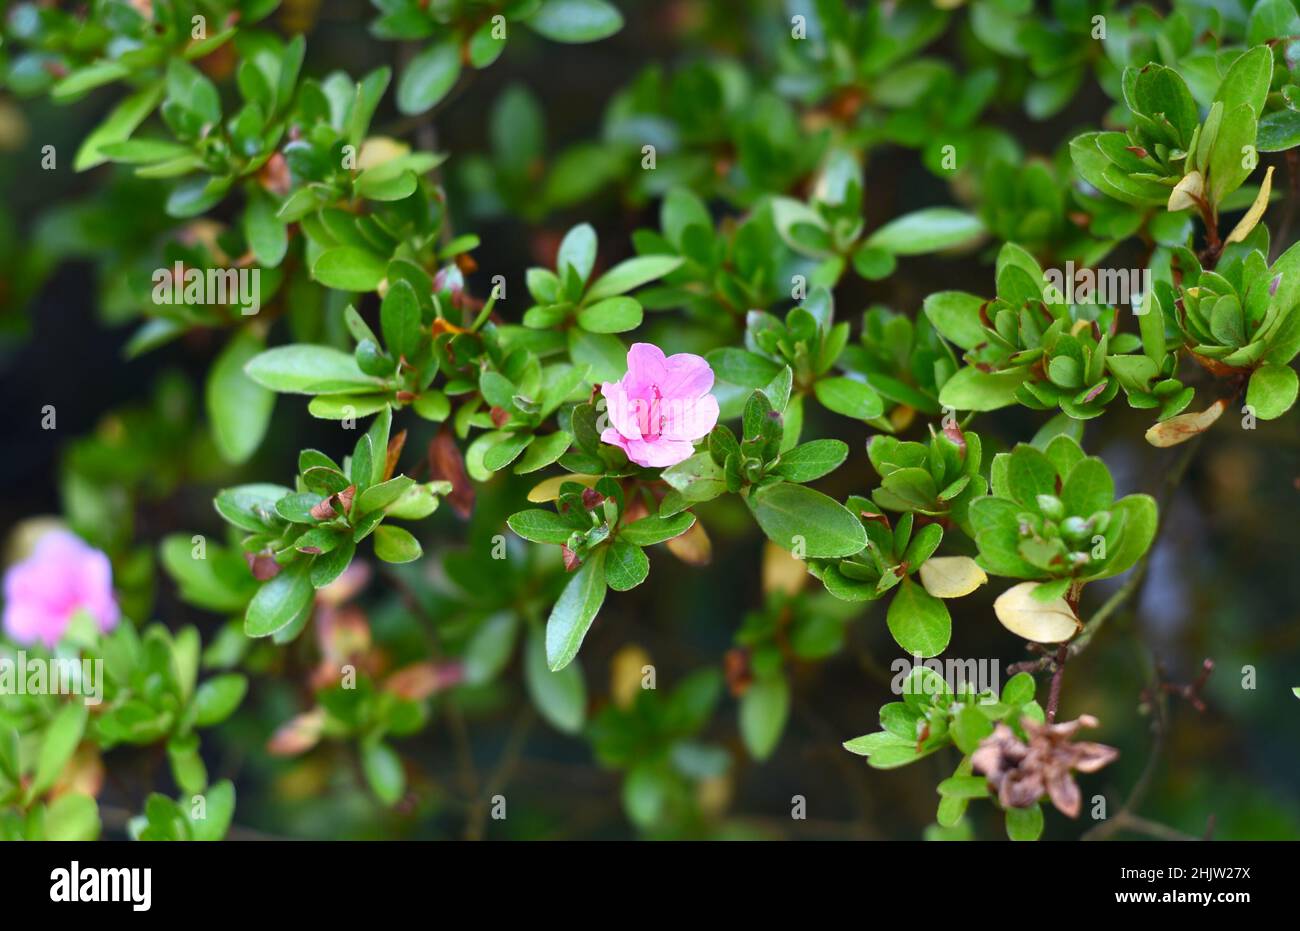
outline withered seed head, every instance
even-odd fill
[[[1027,718],[1021,722],[1029,741],[1023,743],[1007,725],[999,723],[992,734],[982,742],[972,756],[972,768],[986,776],[1004,808],[1026,808],[1047,794],[1057,809],[1073,819],[1079,815],[1081,800],[1079,789],[1072,776],[1072,771],[1095,772],[1114,760],[1119,754],[1115,748],[1092,742],[1076,742],[1071,739],[1080,727],[1097,727],[1098,721],[1085,714],[1074,721],[1057,724],[1042,724]]]

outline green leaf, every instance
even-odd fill
[[[542,509],[529,509],[511,515],[507,521],[508,526],[520,537],[531,542],[550,544],[565,544],[576,529],[557,513]]]
[[[361,372],[353,356],[332,347],[307,344],[294,344],[274,348],[261,353],[248,362],[243,369],[247,375],[259,384],[278,392],[310,394],[344,394],[382,388],[382,382]]]
[[[772,472],[796,483],[809,482],[828,474],[840,466],[848,456],[849,448],[843,441],[830,439],[807,442],[783,452]]]
[[[588,377],[591,382],[616,381],[626,372],[627,348],[616,335],[591,333],[580,328],[570,328],[568,336],[568,348],[573,365],[589,367]]]
[[[688,512],[682,512],[668,517],[650,516],[642,518],[621,528],[618,532],[618,538],[638,546],[645,546],[667,541],[683,534],[693,526],[696,519],[694,515]]]
[[[64,103],[83,95],[88,91],[128,76],[131,72],[130,68],[121,62],[112,60],[102,59],[78,68],[60,79],[51,90],[51,96],[57,103]]]
[[[135,130],[153,111],[162,98],[165,89],[163,81],[156,81],[142,88],[120,102],[105,120],[84,139],[74,158],[74,171],[81,172],[97,166],[108,160],[103,150],[107,146],[127,140]]]
[[[374,546],[376,557],[389,563],[405,563],[414,561],[422,555],[421,545],[411,533],[403,528],[384,524],[377,527],[374,532]]]
[[[71,758],[82,738],[87,720],[87,706],[82,702],[78,701],[63,705],[46,729],[42,738],[32,781],[28,788],[28,798],[33,799],[41,795],[54,784]]]
[[[398,279],[389,283],[389,288],[382,301],[380,319],[385,347],[396,357],[405,357],[408,361],[414,358],[420,343],[421,333],[421,314],[419,301],[413,286],[406,279]]]
[[[515,474],[528,474],[539,470],[553,463],[563,456],[573,442],[573,438],[567,433],[559,431],[547,436],[534,438],[513,470]]]
[[[661,478],[684,496],[687,501],[696,502],[711,500],[726,491],[726,486],[721,468],[714,462],[709,452],[703,451],[661,471]]]
[[[1062,487],[1060,497],[1065,506],[1065,514],[1087,517],[1098,511],[1109,508],[1114,500],[1114,483],[1108,468],[1097,458],[1088,458],[1081,461],[1070,470]]]
[[[904,579],[887,611],[887,625],[896,642],[909,653],[925,657],[938,656],[947,646],[951,636],[951,617],[943,601],[931,595],[920,585],[909,579]]]
[[[983,224],[977,217],[952,208],[936,207],[923,209],[898,217],[879,229],[866,240],[865,246],[883,249],[895,255],[914,255],[938,251],[970,243],[984,232]]]
[[[426,390],[412,402],[412,407],[416,414],[424,419],[436,422],[443,422],[450,413],[450,401],[444,392],[437,390]]]
[[[533,435],[528,433],[502,434],[498,441],[484,452],[482,464],[490,473],[503,469],[516,459],[533,442]]]
[[[572,227],[565,236],[558,250],[556,265],[559,276],[564,277],[566,267],[572,267],[583,284],[587,281],[594,266],[597,252],[597,238],[593,227],[586,222]]]
[[[779,375],[784,367],[776,362],[748,351],[737,348],[723,348],[710,351],[706,356],[706,360],[713,369],[717,378],[745,388],[756,389],[763,389]]]
[[[99,838],[101,827],[98,806],[94,798],[77,792],[68,792],[51,801],[45,811],[45,841],[93,841]]]
[[[1028,374],[1022,370],[1000,373],[987,373],[973,367],[964,367],[956,372],[942,387],[939,398],[941,405],[963,411],[990,411],[1015,403],[1017,390],[1024,382]]]
[[[312,604],[313,592],[310,570],[313,559],[301,558],[280,571],[276,576],[264,583],[250,603],[246,611],[244,628],[247,636],[256,638],[270,636],[290,624]]]
[[[399,475],[390,479],[368,487],[357,496],[354,505],[355,512],[353,516],[364,515],[386,507],[404,495],[415,483],[409,476]]]
[[[1235,60],[1222,81],[1214,100],[1223,102],[1225,113],[1229,113],[1242,104],[1248,105],[1257,119],[1261,115],[1273,74],[1273,54],[1266,45],[1258,45],[1242,54]]]
[[[833,377],[817,381],[814,386],[814,391],[819,402],[829,410],[859,420],[870,420],[881,415],[883,411],[883,402],[879,395],[865,383],[848,377]]]
[[[342,544],[326,553],[313,559],[310,572],[310,579],[312,587],[318,589],[327,585],[339,577],[349,566],[355,554],[356,542],[349,537]]]
[[[1040,804],[1036,803],[1028,808],[1011,808],[1006,810],[1005,817],[1007,836],[1014,841],[1035,841],[1041,836],[1044,824],[1043,815]]]
[[[530,632],[524,651],[524,670],[525,684],[534,705],[545,720],[557,729],[568,734],[577,734],[585,723],[587,698],[581,664],[574,662],[557,671],[548,667],[546,646],[543,635],[535,628]]]
[[[672,272],[682,264],[684,259],[676,256],[662,255],[648,255],[628,259],[615,266],[603,275],[592,284],[586,295],[586,301],[591,302],[623,294],[651,281],[658,279]]]
[[[453,34],[442,41],[433,43],[412,59],[401,75],[396,94],[397,107],[402,114],[413,115],[423,113],[442,100],[455,84],[461,70],[461,58],[458,38]]]
[[[383,257],[356,246],[337,246],[325,250],[317,258],[312,268],[312,275],[314,279],[327,287],[348,292],[373,292],[385,276],[387,263]]]
[[[775,749],[787,722],[790,706],[789,686],[783,675],[777,675],[761,678],[752,683],[743,696],[740,703],[739,719],[741,736],[750,755],[757,760],[767,759]]]
[[[971,799],[984,798],[988,797],[989,791],[987,779],[982,776],[953,776],[941,781],[937,787],[939,794],[945,798]],[[963,713],[973,709],[964,709]]]
[[[312,417],[327,420],[341,420],[362,418],[383,410],[389,406],[389,399],[386,395],[378,394],[355,395],[351,394],[332,394],[313,397],[308,405],[308,410]]]
[[[1296,371],[1287,365],[1271,363],[1260,366],[1253,372],[1248,383],[1246,403],[1254,409],[1256,417],[1263,420],[1275,419],[1291,409],[1297,398],[1298,381]]]
[[[1018,707],[1034,699],[1036,687],[1032,675],[1026,672],[1020,672],[1009,679],[1004,686],[1001,695],[1001,702],[1012,707]]]
[[[215,677],[204,682],[197,688],[193,700],[194,722],[197,727],[208,727],[220,723],[230,716],[243,700],[248,684],[246,677],[239,674],[232,673]]]
[[[1286,108],[1267,113],[1258,121],[1256,145],[1259,152],[1275,152],[1288,150],[1300,144],[1300,111]]]
[[[1154,538],[1158,523],[1157,504],[1150,495],[1132,494],[1120,499],[1111,509],[1113,519],[1122,514],[1123,525],[1121,538],[1108,554],[1102,572],[1089,578],[1107,578],[1118,574],[1133,566],[1148,550]]]
[[[964,755],[973,753],[981,742],[993,732],[994,728],[993,722],[978,707],[966,706],[958,713],[953,723],[952,731],[954,742]],[[982,776],[978,781],[983,784],[985,781]],[[940,793],[945,794],[941,784]],[[979,795],[970,797],[983,797],[983,792]]]
[[[604,567],[606,550],[599,547],[591,553],[570,579],[550,613],[546,628],[546,659],[551,671],[561,670],[574,659],[605,598],[606,586]]]
[[[609,552],[605,562],[605,578],[609,587],[616,591],[627,591],[641,584],[648,575],[649,561],[644,551],[638,546],[624,539],[619,539],[609,546]]]
[[[944,338],[963,349],[971,349],[988,339],[979,315],[980,308],[985,302],[981,297],[958,291],[945,291],[932,294],[925,299],[923,306],[924,313],[934,327]]]
[[[1241,185],[1253,169],[1245,166],[1251,162],[1247,159],[1246,147],[1254,145],[1256,133],[1256,116],[1249,104],[1242,103],[1234,109],[1225,111],[1214,146],[1210,154],[1210,201],[1217,206]]]
[[[290,488],[267,483],[255,483],[222,490],[214,500],[214,507],[227,521],[242,529],[256,533],[263,532],[276,522],[275,503],[283,496],[292,493]]]
[[[0,724],[0,776],[11,783],[18,784],[20,777],[20,746],[18,732],[10,724]]]
[[[508,663],[516,641],[519,625],[516,615],[507,610],[496,613],[483,620],[468,643],[463,657],[465,681],[470,684],[483,684],[494,680]]]
[[[543,36],[557,42],[570,43],[586,43],[600,40],[617,33],[623,26],[623,17],[616,7],[604,0],[546,0],[536,12],[525,20],[529,27]]]
[[[915,739],[906,739],[885,731],[881,731],[850,740],[843,744],[844,748],[856,754],[868,757],[868,761],[871,766],[878,769],[894,769],[914,762],[936,751],[941,744],[936,744],[928,748],[919,750]]]
[[[193,806],[185,806],[182,810],[190,825],[193,839],[199,841],[216,841],[224,838],[232,821],[235,802],[235,793],[233,785],[229,780],[225,780],[209,786],[204,794],[206,804],[201,818],[195,818]]]
[[[405,773],[400,757],[391,747],[376,738],[363,742],[361,749],[362,766],[367,782],[378,799],[386,805],[393,805],[400,800],[405,791],[406,783]]]
[[[180,218],[194,217],[204,213],[216,206],[224,197],[229,190],[233,181],[233,177],[214,177],[201,174],[181,181],[169,194],[165,209],[169,216]]]
[[[244,232],[250,248],[259,263],[268,268],[277,267],[286,255],[289,239],[287,225],[276,217],[276,208],[270,197],[259,188],[251,188],[244,217]]]
[[[577,313],[577,321],[582,328],[588,331],[598,333],[619,333],[634,329],[641,324],[643,315],[641,304],[634,299],[626,297],[612,297],[584,308]]]
[[[866,547],[866,535],[860,520],[839,502],[807,486],[782,482],[760,488],[748,497],[748,502],[757,521],[769,539],[786,549],[795,551],[808,558],[832,558],[850,556]]]
[[[205,394],[206,406],[216,447],[224,460],[233,464],[243,463],[256,451],[268,427],[275,400],[274,393],[250,378],[245,371],[245,366],[265,348],[262,338],[252,327],[245,327],[238,331],[215,361],[209,373]]]
[[[418,177],[414,172],[409,170],[390,175],[385,172],[378,172],[373,169],[369,169],[356,178],[353,191],[359,196],[372,201],[389,202],[402,200],[413,194],[418,186]]]

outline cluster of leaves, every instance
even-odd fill
[[[247,604],[244,630],[249,637],[274,637],[282,643],[296,638],[311,617],[314,592],[336,580],[351,564],[359,543],[373,535],[375,557],[389,563],[409,563],[423,555],[419,541],[406,529],[385,523],[385,519],[420,520],[432,514],[451,485],[445,482],[420,483],[394,471],[405,439],[403,433],[390,438],[391,410],[384,407],[341,466],[324,453],[310,448],[300,454],[295,488],[263,483],[238,486],[224,490],[214,499],[217,510],[228,523],[246,533],[239,545],[251,558],[252,573],[262,582]]]
[[[404,114],[422,114],[438,104],[455,87],[465,64],[479,71],[492,65],[505,50],[512,24],[522,22],[534,33],[559,43],[587,43],[607,38],[620,30],[624,22],[617,8],[603,0],[456,0],[446,3],[431,4],[417,0],[371,0],[380,14],[371,24],[370,33],[382,40],[403,41],[431,39],[405,66],[397,90],[397,106]]]
[[[1159,351],[1147,356],[1144,367],[1135,370],[1133,351],[1145,345],[1139,335],[1117,331],[1122,314],[1117,306],[1073,303],[1046,277],[1034,257],[1014,243],[1004,244],[997,257],[997,297],[987,301],[963,292],[939,292],[926,298],[924,311],[933,326],[953,344],[965,350],[965,366],[943,385],[939,403],[960,410],[988,411],[1017,403],[1039,411],[1059,408],[1071,418],[1085,420],[1099,416],[1124,386],[1134,407],[1160,406],[1164,420],[1185,409],[1195,393],[1171,376],[1175,361],[1164,351],[1162,317],[1151,316]]]
[[[946,747],[955,747],[963,756],[951,776],[938,783],[939,803],[935,820],[941,827],[952,828],[960,824],[971,801],[991,797],[986,778],[973,774],[971,756],[999,722],[1004,723],[1023,740],[1025,736],[1021,722],[1027,718],[1042,723],[1046,716],[1035,698],[1035,682],[1028,673],[1018,673],[1005,683],[1000,696],[990,692],[980,695],[965,682],[955,691],[940,673],[926,666],[916,666],[907,676],[900,689],[903,700],[882,706],[879,719],[881,730],[844,742],[848,751],[866,757],[870,767],[889,770],[913,763]],[[1024,808],[1008,808],[1005,812],[1006,831],[1011,840],[1036,840],[1042,833],[1044,821],[1040,804]]]
[[[624,773],[624,808],[643,831],[696,825],[704,791],[730,760],[700,738],[723,693],[715,670],[697,672],[664,696],[646,687],[619,694],[590,722],[579,650],[608,596],[643,584],[656,543],[695,565],[707,561],[706,504],[736,494],[766,537],[825,587],[818,606],[792,587],[750,615],[737,635],[741,737],[756,759],[774,751],[792,703],[791,665],[836,651],[850,605],[889,597],[886,625],[900,647],[923,658],[943,654],[953,634],[948,605],[996,576],[1019,580],[994,606],[1001,623],[1024,640],[1061,644],[1077,634],[1083,584],[1130,570],[1151,546],[1158,516],[1149,496],[1116,497],[1110,471],[1073,438],[1120,394],[1160,419],[1147,438],[1163,446],[1207,429],[1228,401],[1190,415],[1184,356],[1267,420],[1293,408],[1300,337],[1300,250],[1268,262],[1271,171],[1250,187],[1258,156],[1300,143],[1300,18],[1288,0],[1263,0],[1245,16],[1182,0],[1169,11],[1060,0],[1045,14],[1024,0],[897,4],[818,2],[752,37],[757,71],[719,57],[648,69],[611,97],[600,137],[548,154],[544,116],[530,91],[508,88],[489,111],[490,152],[453,163],[452,206],[441,184],[442,157],[370,128],[390,89],[390,69],[304,78],[305,43],[260,28],[276,0],[104,2],[76,13],[24,2],[9,11],[0,67],[9,90],[66,104],[114,83],[127,92],[77,150],[75,169],[119,164],[109,204],[64,215],[37,239],[59,254],[95,253],[115,320],[146,316],[129,349],[135,355],[199,329],[231,329],[205,384],[210,444],[192,431],[193,397],[171,384],[155,406],[122,414],[68,452],[63,485],[71,522],[110,552],[127,615],[147,618],[153,601],[153,553],[134,544],[131,519],[140,499],[167,495],[183,480],[229,485],[214,504],[231,528],[227,544],[176,534],[157,553],[186,602],[231,618],[205,653],[212,668],[262,670],[313,621],[323,665],[312,702],[272,739],[278,753],[307,756],[329,737],[356,742],[366,785],[389,806],[406,795],[408,773],[392,741],[423,730],[437,692],[493,687],[517,654],[528,695],[551,726],[588,736],[600,762]],[[44,702],[1,709],[0,794],[6,836],[84,836],[98,829],[92,806],[54,785],[79,745],[163,744],[182,793],[208,789],[194,731],[231,713],[246,685],[233,671],[197,684],[197,636],[126,624],[107,638],[109,711],[91,718]],[[435,596],[440,659],[390,671],[327,621],[360,543],[371,536],[378,561],[402,565],[424,555],[416,536],[388,521],[429,518],[445,495],[467,517],[474,488],[504,471],[543,477],[508,524],[519,538],[549,546],[478,564],[506,514],[472,515],[467,550],[440,554],[448,589]],[[426,114],[499,56],[517,24],[562,44],[596,41],[619,31],[623,16],[606,0],[376,0],[375,37],[427,43],[401,65],[392,100],[402,115]],[[655,312],[681,310],[694,326],[670,340],[707,355],[722,419],[695,455],[666,469],[641,468],[601,439],[599,385],[624,373],[627,332],[666,331]],[[955,744],[964,759],[940,789],[939,825],[956,828],[969,800],[989,794],[969,756],[996,725],[1043,719],[1029,676],[1013,677],[997,702],[949,690],[925,669],[881,713],[882,732],[849,743],[875,767],[897,766]],[[631,206],[662,197],[657,227],[633,234],[634,255],[605,269],[594,227],[578,222],[561,238],[553,266],[527,269],[528,309],[506,313],[504,276],[482,300],[473,295],[475,234],[453,234],[452,214],[519,216],[536,223],[609,189]],[[880,282],[913,257],[970,252],[991,236],[997,248],[992,299],[949,290],[929,295],[920,314],[872,306],[855,341],[832,296],[848,275]],[[293,487],[243,481],[218,465],[251,461],[269,430],[276,392],[307,396],[311,415],[347,428],[374,417],[343,459],[303,449]],[[1041,120],[1065,110],[1090,72],[1116,104],[1104,124],[1040,160],[980,115],[1008,103]],[[1129,307],[1071,301],[1043,269],[1066,259],[1091,269],[1133,237],[1148,247],[1153,282]],[[957,201],[874,221],[863,170],[875,148],[912,148]],[[259,269],[261,315],[250,321],[235,307],[149,301],[148,274],[160,259],[187,269]],[[876,432],[866,450],[880,485],[842,502],[810,486],[851,461],[847,442],[803,436],[807,398]],[[212,786],[216,822],[196,822],[186,801],[152,795],[131,831],[140,838],[221,835],[234,794]],[[1029,443],[995,455],[952,411],[983,413],[1012,405],[1061,412]],[[433,482],[399,473],[406,411],[438,426]],[[118,243],[102,232],[134,197],[163,208]],[[1006,812],[1011,837],[1038,836],[1043,816],[1036,806]],[[923,51],[959,22],[960,68]],[[920,415],[944,420],[923,442],[903,439]],[[735,24],[710,11],[700,29],[734,40]],[[338,683],[340,665],[363,657],[356,689]],[[1221,239],[1220,215],[1245,209],[1241,222]],[[291,339],[267,349],[281,318]]]
[[[985,494],[985,478],[979,473],[982,455],[979,435],[962,432],[954,426],[951,432],[932,435],[929,444],[900,441],[890,436],[874,436],[868,447],[868,456],[883,481],[871,497],[850,497],[848,508],[859,515],[868,540],[865,550],[837,562],[811,562],[809,571],[818,576],[831,594],[848,601],[873,601],[898,587],[887,613],[887,624],[896,642],[911,654],[927,657],[938,655],[949,645],[952,621],[943,599],[965,596],[987,580],[968,556],[931,558],[944,539],[945,528],[955,525],[969,532],[969,506]],[[895,524],[885,512],[900,514]]]
[[[68,699],[50,690],[31,689],[30,678],[0,706],[0,837],[7,839],[97,839],[102,826],[96,797],[103,774],[102,754],[121,745],[164,748],[173,781],[183,795],[180,804],[155,795],[146,810],[151,824],[156,803],[176,806],[180,826],[170,829],[186,838],[207,840],[223,838],[233,815],[234,791],[229,780],[212,785],[199,750],[198,730],[221,724],[240,706],[249,684],[241,673],[223,673],[198,681],[201,658],[198,630],[189,626],[174,634],[158,623],[139,631],[131,624],[121,624],[110,634],[100,634],[88,616],[77,618],[55,653],[34,649],[19,655],[5,648],[3,655],[12,676],[29,677],[27,663],[39,663],[48,675],[68,676],[66,685],[80,692]],[[142,820],[132,824],[132,834],[146,839],[162,839],[145,828]]]

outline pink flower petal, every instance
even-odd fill
[[[678,353],[666,359],[666,376],[659,386],[663,396],[667,398],[700,398],[710,391],[714,383],[714,373],[704,357],[689,353]]]
[[[661,438],[655,441],[635,440],[628,440],[624,446],[630,460],[642,466],[652,468],[665,467],[677,464],[694,454],[694,447],[692,443],[682,440],[670,440]]]
[[[629,349],[627,359],[629,369],[621,382],[630,398],[650,398],[652,386],[661,384],[666,380],[668,372],[664,354],[660,348],[650,343],[636,343]]]
[[[52,648],[60,640],[76,611],[85,610],[103,632],[112,629],[118,621],[120,613],[112,589],[112,568],[107,556],[66,531],[52,531],[39,540],[31,556],[9,568],[4,578],[5,604],[3,623],[5,630],[15,641],[26,644],[39,641]]]
[[[626,437],[638,439],[642,437],[637,418],[638,406],[637,402],[630,398],[620,382],[608,382],[603,384],[601,391],[606,401],[606,411],[610,422],[619,433]]]
[[[619,447],[627,451],[628,444],[631,440],[619,433],[617,429],[613,427],[607,427],[601,434],[600,438],[602,442]]]
[[[692,441],[697,440],[708,434],[715,426],[719,417],[719,408],[717,400],[713,395],[707,394],[702,397],[666,406],[667,415],[661,435],[662,439]]]

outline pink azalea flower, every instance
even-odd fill
[[[628,371],[620,381],[603,383],[601,390],[606,402],[610,425],[601,434],[601,441],[623,448],[631,461],[646,467],[667,467],[687,459],[694,453],[693,442],[702,438],[715,426],[719,415],[718,401],[710,392],[715,376],[706,361],[698,355],[682,353],[666,357],[656,345],[636,342],[628,351]]]
[[[110,631],[120,618],[112,587],[112,569],[108,557],[68,531],[53,530],[40,538],[31,556],[9,568],[4,577],[4,630],[15,642],[25,645],[40,641],[48,648],[53,648],[64,634],[74,614],[84,609],[94,620],[101,631]]]

